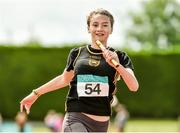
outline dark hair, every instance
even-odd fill
[[[90,24],[90,23],[92,16],[97,14],[104,15],[108,17],[109,17],[111,25],[111,29],[112,27],[113,29],[114,19],[112,15],[109,11],[108,11],[104,9],[100,8],[98,9],[97,9],[91,12],[90,13],[87,17],[87,24],[89,28]]]

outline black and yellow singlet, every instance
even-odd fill
[[[81,47],[72,49],[69,55],[67,63],[66,68],[67,71],[74,70],[74,77],[70,83],[70,87],[66,103],[66,111],[69,112],[82,112],[95,115],[106,116],[110,116],[111,114],[111,105],[110,105],[113,95],[112,97],[114,90],[115,92],[116,85],[115,81],[117,77],[117,75],[116,70],[107,63],[104,58],[101,50],[92,48],[90,45],[88,45]],[[133,66],[131,60],[125,52],[119,51],[115,51],[118,55],[120,63],[125,67],[129,67],[129,68],[133,69]],[[109,50],[114,51],[114,49],[110,48],[109,49]]]

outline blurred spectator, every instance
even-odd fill
[[[61,113],[57,113],[55,110],[52,110],[48,111],[47,115],[45,117],[44,121],[47,127],[53,132],[60,132],[62,127],[63,119],[63,115]]]
[[[25,112],[18,112],[15,118],[16,124],[17,124],[19,128],[19,132],[24,132],[25,130],[25,125],[27,121],[27,116]]]
[[[124,132],[124,129],[127,121],[129,117],[129,113],[125,107],[125,106],[119,103],[115,108],[115,109],[117,113],[115,117],[115,124],[118,128],[118,132]]]
[[[118,132],[124,132],[124,129],[126,124],[129,117],[129,113],[125,107],[124,105],[120,104],[116,96],[114,96],[114,100],[112,104],[112,108],[113,106],[115,111],[116,111],[116,115],[114,120],[115,124],[115,125],[118,129]]]

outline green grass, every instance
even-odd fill
[[[138,119],[134,120],[129,120],[126,125],[125,130],[125,132],[176,132],[180,131],[180,123],[179,123],[175,120],[153,120],[141,119]],[[110,132],[116,132],[117,130],[117,129],[113,123],[111,123],[109,129]]]
[[[180,132],[180,121],[178,124],[177,120],[173,120],[169,119],[168,120],[164,119],[130,119],[127,123],[125,128],[125,132]],[[45,126],[42,122],[31,122],[33,123],[32,126],[33,127],[32,131],[35,132],[49,132],[50,130],[46,127]],[[111,121],[108,132],[116,132],[118,131],[116,126]]]
[[[180,120],[178,123],[178,121],[174,119],[175,120],[168,119],[170,120],[162,119],[130,119],[127,123],[125,128],[125,132],[180,132]],[[32,128],[31,131],[34,132],[50,132],[50,131],[45,125],[42,121],[36,122],[38,121],[29,121],[29,125],[30,124]],[[108,132],[116,132],[118,131],[116,126],[111,121]],[[11,129],[11,130],[8,131],[12,131],[12,129],[15,125],[12,124],[16,124],[12,121],[13,122],[9,122],[9,129]],[[8,124],[8,122],[5,123]]]

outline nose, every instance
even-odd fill
[[[97,28],[98,31],[101,31],[102,30],[102,26],[100,24]]]

